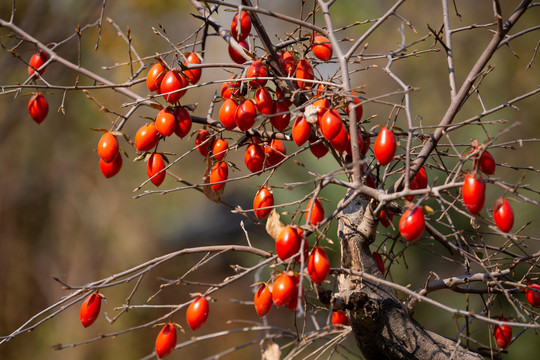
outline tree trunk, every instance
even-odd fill
[[[357,344],[366,359],[461,359],[482,359],[482,356],[467,350],[454,341],[427,330],[410,317],[405,306],[399,301],[390,288],[355,276],[343,274],[338,276],[340,293],[334,295],[345,304]],[[341,268],[362,271],[382,277],[369,248],[374,241],[378,222],[375,221],[369,199],[359,196],[339,213],[338,237],[341,243]],[[351,196],[351,191],[344,200]]]

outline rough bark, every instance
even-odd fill
[[[406,307],[399,301],[390,288],[355,276],[342,274],[338,276],[339,282],[339,292],[335,296],[345,303],[358,346],[366,359],[460,359],[482,359],[482,356],[467,350],[455,342],[425,329],[413,319],[409,317]],[[377,223],[374,218],[369,200],[360,195],[347,206],[343,210],[339,215],[338,237],[341,243],[341,268],[363,271],[375,275],[382,276],[371,254],[369,246],[375,240],[375,236]],[[351,196],[351,192],[346,196]]]

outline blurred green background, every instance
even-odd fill
[[[115,116],[104,113],[81,93],[53,91],[46,91],[50,109],[48,118],[38,127],[28,116],[26,108],[31,90],[26,88],[20,93],[0,96],[0,327],[0,335],[8,334],[38,312],[68,293],[51,277],[55,276],[72,285],[80,285],[119,272],[160,255],[187,247],[215,244],[247,244],[240,223],[243,219],[253,245],[272,251],[273,242],[261,226],[256,226],[193,190],[133,199],[133,190],[146,179],[145,163],[132,163],[134,151],[123,139],[121,145],[129,154],[119,175],[107,181],[100,172],[95,147],[101,135],[90,128],[109,128]],[[102,316],[89,330],[80,327],[77,304],[36,329],[0,346],[1,359],[132,359],[151,354],[158,328],[143,330],[58,352],[51,349],[54,344],[75,342],[140,324],[162,315],[163,310],[132,310],[110,326]],[[201,23],[189,14],[194,11],[188,1],[107,1],[105,12],[124,32],[129,25],[135,48],[142,57],[169,50],[168,44],[151,30],[162,23],[173,41],[182,42]],[[17,1],[16,24],[45,43],[54,43],[72,35],[76,26],[95,22],[100,16],[102,0]],[[407,83],[420,90],[410,96],[416,124],[437,124],[449,102],[446,59],[442,51],[398,61],[391,69]],[[526,70],[538,38],[534,32],[512,42],[512,51],[505,47],[489,62],[496,68],[483,83],[480,94],[487,109],[537,87],[540,78],[537,64]],[[370,39],[366,54],[386,53],[398,47],[404,35],[407,44],[428,32],[426,24],[438,30],[443,22],[439,2],[410,2],[398,14],[411,21],[417,32],[403,26],[399,18],[391,17]],[[128,61],[127,45],[105,20],[98,51],[93,51],[97,38],[96,28],[84,32],[81,41],[81,65],[117,82],[125,82],[130,72],[126,66],[105,70],[101,68]],[[260,321],[251,307],[230,300],[252,301],[251,278],[217,292],[209,320],[200,335]],[[415,289],[422,286],[431,269],[443,278],[463,271],[451,262],[433,257],[427,246],[407,249],[407,263],[392,264],[391,279]],[[539,136],[538,96],[516,104],[519,110],[508,108],[486,118],[490,120],[506,119],[509,123],[484,127],[491,136],[511,124],[522,123],[497,139],[496,144]],[[459,33],[454,40],[458,85],[492,34],[487,29]],[[381,16],[392,1],[339,1],[331,8],[336,27]],[[358,69],[374,64],[379,67],[353,73],[351,79],[354,87],[365,85],[366,98],[395,91],[399,88],[383,71],[385,59],[360,62]],[[159,277],[175,278],[186,272],[201,256],[175,259],[149,273],[132,303],[142,303],[159,288]],[[247,333],[198,343],[173,354],[169,358],[204,358],[253,338]],[[499,163],[540,168],[538,142],[525,142],[514,151],[498,147],[490,151]],[[492,22],[490,1],[456,1],[462,19],[452,14],[452,27]],[[215,260],[204,271],[194,274],[189,280],[218,281],[233,273],[228,264],[253,265],[257,258],[237,254]],[[428,328],[450,337],[457,333],[453,319],[447,314],[421,303],[415,317]],[[228,184],[223,200],[247,208],[264,176]],[[26,65],[3,50],[0,54],[0,84],[14,84],[26,80]],[[193,183],[199,182],[205,168],[200,155],[194,152],[171,170]],[[504,358],[517,360],[535,353],[539,339],[529,330],[510,346]],[[537,236],[536,207],[521,202],[513,203],[517,228],[533,221],[521,234]],[[198,105],[194,114],[205,117],[217,84],[188,92],[181,102]],[[303,168],[288,163],[269,182],[273,186],[311,179]],[[113,308],[123,303],[134,284],[103,290],[107,298],[101,312],[115,315]],[[204,287],[174,287],[160,294],[155,302],[173,304],[188,301],[190,292],[204,291]],[[72,85],[78,76],[53,62],[43,76],[53,84]],[[479,126],[454,131],[452,139],[463,151],[473,137],[485,142],[486,132]],[[364,107],[364,118],[376,115],[366,127],[386,123],[391,110],[390,106],[370,103]],[[205,62],[228,62],[227,48],[220,39],[210,37]],[[123,114],[125,99],[107,90],[90,92],[99,102]],[[278,204],[300,198],[314,189],[312,184],[289,190],[276,187],[274,194]],[[292,16],[300,15],[300,1],[278,1],[260,1],[261,5]],[[329,155],[317,161],[306,151],[297,158],[322,174],[336,167]],[[133,137],[138,127],[156,114],[154,109],[141,109],[131,118],[123,131]],[[283,38],[283,33],[295,28],[274,19],[261,17],[273,39]],[[269,323],[294,328],[295,320],[288,310],[273,308]],[[328,215],[345,192],[332,185],[322,191]],[[192,146],[193,139],[169,140],[162,149],[181,155]],[[432,297],[452,306],[464,308],[464,296],[442,291]],[[483,111],[480,102],[472,98],[455,121],[462,121]],[[499,166],[496,176],[516,184],[524,172]],[[236,359],[257,359],[259,352],[256,344],[226,357]],[[59,53],[74,62],[77,58],[76,38],[60,48]],[[230,77],[223,69],[204,70],[201,82]],[[245,175],[242,149],[227,156],[241,168],[230,176]],[[487,325],[478,323],[471,335],[489,345]],[[369,27],[363,24],[338,34],[338,38],[357,37]],[[516,31],[538,24],[537,12],[530,12]],[[538,174],[529,171],[524,181],[534,189],[540,189]],[[8,20],[11,10],[10,0],[0,2],[0,18]],[[16,44],[5,29],[0,29],[1,43],[8,48]],[[413,46],[418,51],[440,46],[430,38]],[[325,79],[336,71],[335,63],[317,67]],[[17,49],[26,62],[35,50],[26,44]],[[487,195],[486,208],[502,195],[498,187]],[[227,26],[234,13],[221,10],[216,17]],[[148,95],[144,82],[131,88],[138,94]],[[331,253],[333,266],[339,265],[339,253],[336,247]],[[504,2],[504,14],[508,14],[518,1]],[[176,188],[174,180],[168,177],[161,188]],[[185,341],[192,333],[188,328],[178,341]],[[335,240],[335,222],[327,234]],[[531,240],[531,250],[540,248],[538,242]],[[187,328],[181,315],[173,319]],[[66,115],[57,111],[64,100]],[[385,99],[399,104],[400,96]],[[346,344],[357,353],[351,338]],[[397,125],[406,128],[403,115]],[[487,235],[486,242],[501,240]],[[289,152],[294,151],[294,144],[286,144]],[[232,319],[247,321],[227,324]],[[430,173],[430,179],[444,174]],[[538,194],[528,193],[532,197],[538,202]],[[81,84],[91,83],[81,77]],[[143,189],[154,189],[148,183]],[[470,226],[465,218],[462,226]]]

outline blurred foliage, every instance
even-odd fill
[[[51,276],[76,286],[118,272],[156,256],[185,247],[227,243],[246,244],[239,222],[243,219],[254,245],[271,250],[274,244],[263,230],[194,191],[133,199],[133,189],[146,179],[145,165],[125,158],[122,173],[107,181],[99,172],[95,147],[100,135],[90,128],[108,128],[113,118],[80,93],[48,91],[50,115],[40,127],[31,121],[25,110],[30,90],[0,97],[0,238],[0,335],[6,335],[31,316],[67,293]],[[142,323],[158,316],[161,311],[131,311],[111,326],[101,317],[91,329],[84,330],[78,322],[78,306],[73,306],[29,334],[21,335],[0,347],[1,359],[136,359],[151,353],[157,329],[147,329],[59,352],[52,351],[53,344],[75,342]],[[201,23],[190,15],[193,10],[188,2],[135,0],[131,1],[107,1],[105,12],[124,32],[129,25],[135,48],[148,64],[155,53],[167,50],[169,45],[151,31],[160,22],[174,41],[182,42]],[[100,15],[102,1],[52,0],[17,1],[16,24],[46,43],[69,37],[78,25],[93,23]],[[441,50],[398,61],[393,69],[403,80],[419,90],[411,96],[416,124],[436,124],[448,102],[446,59]],[[496,67],[480,88],[481,99],[488,109],[538,86],[538,65],[523,71],[532,56],[535,34],[514,41],[511,48],[502,49],[489,63]],[[97,30],[83,32],[79,55],[76,37],[61,48],[61,54],[117,82],[125,81],[130,72],[126,65],[105,70],[101,67],[127,62],[127,45],[106,20],[97,51]],[[376,54],[399,46],[403,35],[408,43],[427,33],[426,24],[438,30],[442,23],[439,8],[430,2],[417,2],[414,7],[404,7],[400,15],[411,21],[415,29],[403,27],[397,18],[390,19],[370,39],[365,54]],[[535,99],[531,98],[519,103],[520,112],[509,108],[487,118],[505,120],[509,123],[461,131],[460,150],[465,150],[473,137],[485,142],[488,133],[493,135],[510,124],[522,123],[497,139],[496,144],[540,133]],[[430,256],[431,249],[420,246],[408,250],[406,258],[392,263],[390,279],[416,289],[435,266],[440,277],[452,275],[457,265]],[[202,334],[243,325],[226,321],[243,318],[258,321],[252,309],[229,300],[251,301],[250,280],[221,290]],[[393,1],[364,1],[339,1],[332,7],[336,27],[380,16]],[[464,78],[471,63],[490,37],[489,30],[477,30],[473,36],[467,31],[454,37],[458,85]],[[352,74],[353,86],[363,86],[367,98],[396,90],[398,86],[382,73],[386,60],[362,61],[357,68],[375,64],[379,67]],[[133,301],[142,303],[159,288],[159,277],[175,278],[195,263],[197,257],[177,259],[151,272]],[[284,189],[279,186],[307,178],[305,170],[291,163],[271,180],[277,203],[302,198],[313,186]],[[506,146],[492,151],[498,162],[538,167],[539,143],[512,144],[517,150],[509,151]],[[207,345],[212,339],[174,353],[170,358],[203,358],[235,344],[250,341],[244,333]],[[462,20],[452,16],[452,25],[492,22],[489,1],[456,1]],[[415,317],[428,328],[453,337],[456,331],[450,315],[420,304]],[[26,80],[26,64],[3,51],[0,56],[0,84],[12,84]],[[253,258],[236,256],[213,261],[210,268],[192,278],[203,282],[220,281],[234,263],[251,264]],[[252,178],[245,182],[228,185],[224,200],[249,208],[260,178]],[[181,162],[175,171],[191,182],[199,182],[203,169],[202,159],[196,152]],[[198,104],[195,114],[204,117],[218,84],[186,93],[185,102]],[[507,359],[520,359],[531,354],[538,341],[530,330],[508,349]],[[133,284],[103,290],[108,300],[102,311],[114,315],[114,306],[123,303]],[[366,127],[386,123],[392,109],[385,105],[369,104],[364,107],[365,117],[376,115]],[[89,82],[53,63],[45,76],[67,86],[79,78],[83,84]],[[156,301],[184,303],[196,289],[184,287],[160,294]],[[306,151],[297,159],[324,174],[335,167],[329,156],[317,161]],[[225,44],[215,37],[208,44],[207,62],[216,62],[228,58]],[[300,14],[299,1],[260,1],[261,5],[292,15]],[[98,102],[116,109],[126,100],[108,90],[91,92]],[[154,116],[153,110],[142,109],[130,120],[124,131],[133,135],[138,127]],[[516,202],[517,228],[536,218],[533,206]],[[323,191],[327,215],[332,211],[344,192],[330,186]],[[270,33],[278,38],[295,28],[263,15]],[[443,297],[448,305],[464,308],[464,296],[442,291],[433,298]],[[295,326],[289,310],[273,309],[272,322]],[[481,101],[470,101],[457,120],[461,121],[482,111]],[[520,179],[522,171],[499,167],[497,175],[512,183]],[[258,346],[251,346],[227,358],[250,359],[258,357]],[[165,143],[166,150],[181,154],[190,147],[193,139],[181,143]],[[205,70],[202,81],[229,76],[224,70]],[[488,327],[479,323],[471,331],[488,344]],[[359,25],[342,33],[354,38],[365,31],[370,25]],[[12,2],[0,1],[0,17],[8,20]],[[4,29],[0,29],[0,41],[7,47],[15,45]],[[418,44],[418,49],[441,48],[430,38]],[[217,17],[227,24],[234,14],[222,10]],[[26,44],[20,54],[26,62],[34,50]],[[339,263],[339,246],[330,251],[334,267]],[[230,154],[230,160],[242,165],[243,153]],[[522,27],[538,23],[531,11]],[[538,190],[540,182],[529,175],[525,181]],[[192,336],[183,318],[173,319],[188,329],[181,339]],[[131,89],[140,94],[147,94],[144,82]],[[533,222],[525,231],[531,234],[538,233],[539,225]],[[506,1],[502,3],[507,14],[517,1]],[[178,184],[168,178],[161,187],[174,187]],[[501,193],[490,194],[485,204],[491,204]],[[320,67],[324,74],[333,74],[335,67]],[[335,240],[335,220],[328,234]],[[430,180],[444,174],[429,171]],[[66,114],[57,111],[63,102]],[[353,341],[348,345],[356,352]],[[381,236],[376,245],[386,240]]]

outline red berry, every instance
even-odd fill
[[[261,87],[255,92],[254,99],[255,105],[258,112],[262,114],[269,115],[274,113],[274,102],[270,94],[270,93],[266,87]]]
[[[526,291],[526,296],[527,300],[532,306],[536,307],[540,307],[540,285],[538,284],[531,284],[529,281],[529,285]]]
[[[239,15],[238,12],[234,17],[231,23],[231,34],[235,40],[239,42],[242,41],[248,37],[251,30],[251,26],[252,26],[250,17],[246,11],[242,11]],[[238,32],[238,22],[240,22],[240,32]]]
[[[299,252],[302,241],[303,236],[303,232],[299,229],[289,225],[285,226],[278,236],[276,240],[276,252],[281,260],[286,260],[294,255]]]
[[[287,103],[282,101],[275,102],[275,115],[270,117],[270,121],[273,127],[278,131],[284,131],[288,126],[290,122],[290,118],[291,114],[289,110],[289,107]]]
[[[393,216],[392,214],[388,214],[386,210],[382,209],[379,216],[380,223],[385,227],[388,227],[390,224],[392,220]]]
[[[224,139],[220,138],[215,141],[213,145],[212,150],[214,157],[217,160],[223,160],[229,149],[227,141]]]
[[[289,275],[284,273],[279,276],[275,281],[273,285],[272,292],[272,297],[274,304],[278,307],[286,306],[292,301],[297,294],[297,290],[295,282],[293,278]]]
[[[162,329],[158,335],[156,339],[155,346],[156,353],[159,358],[163,358],[171,354],[175,347],[177,342],[177,335],[175,326],[171,323],[167,323]]]
[[[296,65],[296,60],[294,56],[288,51],[285,51],[280,55],[279,60],[280,64],[284,71],[286,75],[294,75],[296,68],[295,63]]]
[[[176,121],[175,133],[178,137],[182,138],[186,136],[190,131],[192,126],[192,122],[191,117],[188,111],[184,107],[180,106],[176,108],[174,113]]]
[[[347,316],[344,312],[336,311],[335,310],[332,314],[332,324],[337,328],[341,328],[341,327],[349,325],[349,320]]]
[[[333,109],[328,109],[322,116],[319,123],[322,134],[324,135],[326,139],[331,140],[337,136],[343,127],[343,122],[339,114]]]
[[[329,273],[330,269],[329,259],[326,253],[323,248],[319,247],[315,247],[312,251],[307,261],[307,269],[311,279],[314,283],[318,284],[322,283]]]
[[[272,208],[267,208],[265,207],[270,207],[274,205],[274,200],[272,192],[266,187],[262,187],[255,196],[253,203],[253,207],[256,217],[261,220],[268,216],[272,210]],[[267,209],[261,209],[265,208]]]
[[[137,132],[135,136],[135,146],[137,150],[142,151],[148,151],[154,148],[157,144],[159,140],[159,136],[154,124],[150,122],[149,124],[143,125]]]
[[[155,121],[155,128],[162,136],[167,137],[173,134],[175,131],[177,121],[174,113],[166,108],[160,111],[157,115]]]
[[[420,207],[416,207],[413,209],[409,208],[402,216],[399,222],[399,230],[404,239],[408,241],[413,241],[419,238],[422,234],[425,228],[425,220],[422,208]]]
[[[314,203],[311,211],[311,215],[309,220],[309,222],[307,216],[308,218],[309,209],[310,209],[312,205],[313,199],[310,200],[306,208],[306,221],[310,224],[317,226],[324,218],[324,208],[322,205],[321,201],[317,198]]]
[[[180,90],[189,85],[189,81],[185,77],[181,75],[177,72],[171,70],[166,73],[163,78],[160,84],[160,92],[163,96],[167,102],[173,104],[179,101],[181,97],[185,94],[186,90]]]
[[[414,179],[415,179],[418,187],[418,189],[423,189],[427,188],[428,182],[427,174],[425,168],[423,167],[421,167],[419,171],[417,173]]]
[[[314,145],[312,143],[316,141],[316,139],[312,141],[311,139],[309,140],[310,146],[310,150],[317,158],[321,158],[327,154],[329,150],[323,141],[321,141]]]
[[[221,90],[221,96],[224,98],[230,98],[234,95],[240,95],[241,82],[236,81],[227,81],[223,83]],[[228,80],[232,80],[235,78],[233,77],[232,77]]]
[[[219,117],[220,121],[224,127],[228,130],[232,130],[237,126],[235,119],[238,106],[237,102],[231,98],[228,98],[222,105],[219,112]]]
[[[192,84],[196,84],[200,79],[202,74],[202,69],[200,68],[196,68],[198,69],[193,69],[184,71],[184,73],[187,77],[190,83]],[[185,64],[183,65],[197,65],[201,64],[200,58],[199,58],[197,54],[192,52],[187,57],[187,61],[183,63]]]
[[[296,81],[298,86],[301,90],[306,90],[310,89],[314,84],[308,80],[314,80],[314,74],[313,69],[309,62],[305,59],[303,59],[298,62],[296,69],[296,78],[301,79]]]
[[[494,330],[494,334],[497,344],[500,348],[504,349],[509,346],[510,343],[512,339],[512,330],[510,326],[506,325],[498,326],[500,325],[495,325]],[[507,320],[503,318],[500,320],[504,321]]]
[[[312,125],[306,121],[304,117],[301,116],[296,119],[292,128],[292,136],[295,143],[299,146],[303,145],[309,138],[311,134],[312,130]]]
[[[316,34],[313,38],[312,47],[313,54],[318,58],[323,61],[329,61],[332,57],[332,53],[333,53],[331,45],[328,39],[321,35]]]
[[[114,176],[121,170],[123,163],[122,157],[120,153],[119,152],[112,162],[107,163],[101,159],[100,159],[99,163],[100,169],[103,175],[107,178],[113,177]]]
[[[45,97],[41,93],[37,93],[29,100],[28,107],[28,111],[30,115],[35,122],[39,124],[47,117],[49,109],[48,103]]]
[[[166,71],[162,64],[160,63],[155,63],[150,69],[147,75],[146,81],[147,87],[150,91],[155,92],[159,92],[160,90],[160,85]]]
[[[495,203],[493,214],[494,219],[496,224],[502,232],[508,232],[512,229],[514,221],[514,216],[512,208],[507,200],[500,197]]]
[[[205,157],[208,155],[208,150],[212,147],[212,143],[213,141],[211,137],[211,135],[207,130],[201,129],[197,134],[195,141],[195,144],[197,147],[198,152]]]
[[[347,150],[347,148],[351,146],[350,143],[350,135],[347,130],[345,125],[343,124],[341,125],[341,129],[339,132],[334,138],[330,140],[330,144],[332,145],[337,152],[343,152]]]
[[[241,131],[246,131],[250,129],[254,125],[256,116],[257,115],[255,105],[250,99],[246,99],[239,104],[236,110],[235,119],[236,124]]]
[[[495,171],[496,165],[495,161],[492,155],[486,150],[487,151],[484,151],[480,157],[480,170],[486,174],[489,175],[493,175]]]
[[[80,309],[80,319],[81,323],[85,328],[93,324],[97,318],[99,314],[101,306],[101,296],[97,292],[93,292],[95,293],[90,294],[83,303]]]
[[[357,105],[356,108],[356,118],[357,122],[360,122],[362,118],[363,112],[363,107],[362,105],[358,105],[360,102],[360,101],[353,91],[353,100],[355,105]],[[350,117],[348,105],[347,107],[346,105],[345,110],[348,116]]]
[[[160,186],[163,182],[165,178],[166,174],[165,167],[165,163],[161,154],[157,153],[153,153],[150,157],[147,162],[147,174],[151,181],[155,186]]]
[[[251,143],[247,148],[245,152],[244,159],[246,165],[250,171],[254,173],[262,170],[264,165],[265,159],[265,154],[264,150],[262,146],[256,143]]]
[[[261,317],[267,315],[270,310],[272,306],[272,294],[269,288],[266,284],[262,284],[258,289],[254,297],[254,303],[257,314]]]
[[[242,64],[246,62],[247,60],[232,47],[228,45],[228,52],[230,57],[234,62],[238,64]],[[249,45],[247,41],[244,40],[240,42],[239,43],[240,46],[247,50],[249,49]]]
[[[477,178],[474,174],[470,174],[465,177],[464,184],[462,187],[462,193],[463,201],[466,207],[471,214],[478,214],[482,210],[485,200],[485,186],[480,177]]]
[[[260,60],[256,60],[249,66],[245,76],[248,78],[263,77],[267,77],[268,73],[264,64]],[[259,86],[264,87],[268,80],[264,79],[255,79],[257,80],[252,80],[248,83],[252,86],[255,87]]]
[[[218,161],[214,166],[210,174],[210,183],[218,183],[210,186],[215,191],[221,190],[225,187],[226,183],[222,181],[228,180],[228,167],[227,163],[223,161]],[[218,182],[223,182],[219,184]]]
[[[364,150],[365,144],[365,140],[360,130],[361,129],[357,129],[357,133],[358,141],[359,152],[364,155],[365,155]],[[352,146],[350,134],[347,134],[348,136],[347,148],[346,151],[348,155],[352,157]],[[369,142],[369,137],[368,140]]]
[[[97,151],[99,156],[104,162],[109,163],[115,159],[118,154],[119,150],[119,146],[117,138],[110,132],[105,132],[100,139],[98,143]]]
[[[264,151],[266,155],[266,166],[271,167],[276,165],[285,159],[286,153],[286,149],[284,144],[282,140],[276,139],[272,139],[269,145],[265,145]]]
[[[201,296],[194,300],[190,305],[187,310],[186,315],[186,319],[190,327],[193,331],[197,330],[203,326],[207,320],[209,312],[209,307],[208,302],[205,298]]]
[[[31,76],[36,72],[34,71],[40,68],[39,73],[41,76],[45,70],[45,68],[40,69],[42,67],[41,66],[47,62],[48,58],[47,54],[46,53],[42,51],[37,51],[39,52],[34,53],[29,62],[28,71],[28,75]]]
[[[374,146],[374,152],[376,157],[380,164],[384,166],[388,164],[393,160],[396,150],[396,141],[393,132],[386,127],[383,127],[378,134]]]

